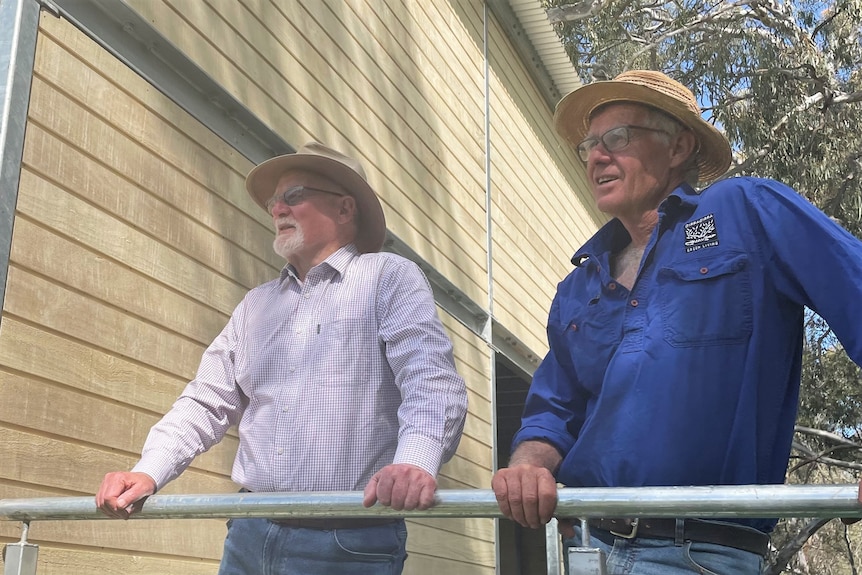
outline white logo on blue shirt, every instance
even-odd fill
[[[707,247],[711,247],[719,245],[716,227],[714,219],[714,214],[709,214],[696,220],[686,223],[684,227],[685,233],[685,244],[686,252],[692,252]]]

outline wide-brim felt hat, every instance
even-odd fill
[[[631,70],[620,74],[612,80],[595,82],[578,87],[560,100],[556,107],[554,121],[555,131],[574,145],[579,144],[587,135],[591,118],[596,109],[603,105],[616,102],[641,104],[655,108],[676,119],[693,132],[698,140],[697,154],[700,180],[704,182],[712,181],[726,172],[732,162],[732,152],[727,138],[711,124],[702,118],[700,109],[692,92],[682,84],[657,71]]]
[[[385,218],[382,207],[376,193],[369,184],[364,170],[360,162],[318,142],[308,142],[294,153],[278,156],[263,162],[250,171],[246,179],[246,188],[251,197],[262,209],[266,210],[266,204],[274,194],[279,180],[287,171],[302,170],[317,173],[331,180],[340,186],[355,199],[358,213],[358,228],[354,243],[360,253],[370,253],[380,251],[384,243],[386,232]]]

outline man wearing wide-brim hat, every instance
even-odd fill
[[[703,119],[693,93],[659,71],[628,71],[612,80],[581,86],[560,101],[553,120],[558,133],[570,143],[585,166],[585,174],[597,206],[611,218],[571,259],[576,268],[559,285],[548,319],[549,352],[534,375],[509,467],[499,471],[491,481],[503,514],[526,526],[539,527],[554,515],[557,482],[573,487],[618,487],[783,484],[794,428],[800,379],[804,307],[809,306],[827,320],[854,361],[862,362],[862,280],[862,244],[787,186],[772,180],[743,177],[720,180],[700,191],[692,186],[721,178],[732,160],[731,148],[722,133]],[[743,517],[710,520],[639,517],[633,500],[630,516],[590,519],[590,545],[604,550],[608,575],[679,575],[695,573],[759,574],[776,519]],[[567,543],[581,543],[571,523],[560,520]]]
[[[143,499],[179,475],[196,456],[221,440],[230,425],[238,425],[239,444],[231,478],[247,492],[312,492],[364,490],[364,505],[381,504],[399,510],[425,509],[433,505],[437,472],[457,449],[466,413],[466,385],[455,370],[451,342],[442,328],[428,281],[415,263],[394,254],[380,252],[387,232],[382,207],[359,161],[314,141],[295,152],[265,161],[249,173],[245,185],[253,200],[271,216],[276,235],[272,247],[288,262],[278,278],[251,290],[233,313],[226,327],[204,354],[198,373],[166,416],[150,430],[141,459],[132,471],[107,474],[97,495],[97,506],[109,516],[125,518],[142,507]],[[231,519],[219,575],[259,575],[400,574],[406,557],[406,528],[403,519],[389,517],[329,518]]]

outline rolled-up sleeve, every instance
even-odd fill
[[[568,358],[570,352],[565,345],[563,323],[560,318],[560,307],[559,296],[556,296],[551,306],[548,323],[549,351],[534,374],[525,403],[521,427],[514,437],[512,447],[513,451],[519,443],[529,440],[542,440],[556,447],[564,457],[574,444],[578,431],[583,423],[585,415],[586,403],[579,389],[573,368]]]

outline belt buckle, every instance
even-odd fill
[[[617,531],[611,530],[610,531],[611,534],[618,537],[628,539],[634,539],[637,535],[639,523],[639,518],[634,518],[630,524],[631,529],[629,533],[622,533]]]

